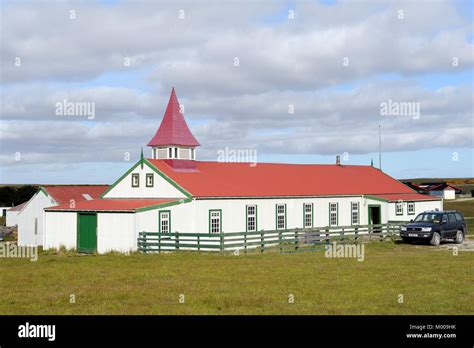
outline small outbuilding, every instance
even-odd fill
[[[40,187],[33,197],[21,207],[17,216],[18,234],[18,245],[23,246],[43,246],[44,208],[53,207],[59,205],[64,205],[73,208],[81,201],[92,200],[98,198],[106,189],[109,185],[48,185]]]
[[[18,216],[21,211],[23,208],[28,202],[23,203],[13,207],[6,212],[6,226],[10,227],[15,226],[17,226],[18,222]]]

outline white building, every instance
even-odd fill
[[[18,216],[20,212],[27,203],[28,202],[25,202],[23,203],[13,207],[6,212],[6,226],[12,227],[13,226],[17,226],[18,222]]]
[[[199,144],[190,131],[179,108],[179,104],[173,89],[162,123],[149,145],[152,149],[152,158],[143,158],[118,179],[99,199],[79,202],[73,207],[64,204],[46,209],[44,248],[57,248],[63,246],[83,252],[136,251],[139,232],[173,232],[213,234],[252,231],[339,226],[378,224],[393,220],[407,221],[425,210],[442,209],[442,199],[419,194],[372,166],[279,164],[261,163],[256,164],[197,161],[195,150]]]
[[[18,245],[23,246],[43,246],[44,214],[44,209],[50,207],[61,205],[66,205],[72,208],[81,201],[87,200],[91,200],[100,196],[108,186],[106,185],[50,185],[46,186],[41,186],[32,198],[21,207],[17,216],[18,234]]]
[[[0,216],[2,217],[6,217],[7,215],[7,211],[13,207],[0,207]]]

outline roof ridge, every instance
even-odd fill
[[[368,167],[372,168],[373,167],[369,165],[355,164],[346,164],[342,165],[326,163],[291,163],[263,162],[256,162],[257,166],[261,164],[282,165],[287,165],[310,166],[328,166],[351,167]],[[239,164],[246,165],[255,163],[253,162],[230,162],[208,161],[202,161],[196,160],[193,162],[200,163],[214,163],[219,164],[217,163],[226,164]],[[146,158],[147,160],[152,161],[163,161],[161,162],[166,163],[167,159],[160,159]],[[379,169],[375,168],[373,168],[377,170]]]

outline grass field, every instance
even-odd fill
[[[326,258],[323,251],[307,253],[235,255],[178,253],[154,255],[134,254],[129,256],[117,254],[82,256],[71,253],[42,253],[36,263],[23,259],[0,259],[0,314],[474,314],[473,252],[460,252],[456,257],[449,251],[422,245],[410,245],[393,242],[373,242],[366,245],[365,260]],[[70,295],[75,295],[75,303],[70,303]],[[290,294],[294,295],[294,303],[289,303]],[[403,295],[403,303],[399,303],[399,295]],[[178,302],[184,293],[184,303]]]
[[[474,200],[461,200],[463,201],[455,200],[445,200],[443,203],[443,208],[446,210],[457,210],[463,213],[465,217],[474,217]]]

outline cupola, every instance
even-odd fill
[[[167,107],[161,123],[156,133],[147,145],[152,148],[152,159],[192,160],[196,160],[196,155],[195,150],[200,144],[190,131],[184,117],[184,113],[181,109],[173,86]]]

